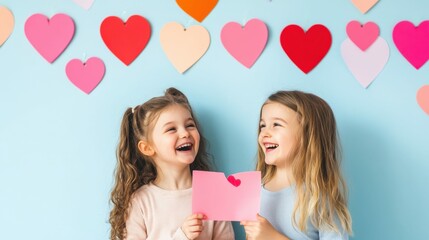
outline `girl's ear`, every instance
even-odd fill
[[[152,146],[148,142],[144,140],[140,140],[138,143],[138,148],[141,153],[147,156],[152,157],[155,153],[155,151]]]

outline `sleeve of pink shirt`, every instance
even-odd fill
[[[145,226],[142,210],[142,208],[136,198],[133,198],[130,206],[128,219],[126,221],[126,230],[127,232],[126,236],[126,240],[143,240],[147,239],[147,237],[146,224]]]

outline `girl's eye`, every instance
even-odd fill
[[[168,128],[167,131],[168,132],[175,131],[176,130],[173,126],[172,128]]]
[[[193,123],[191,123],[185,126],[188,128],[193,128],[197,126]]]
[[[261,129],[265,127],[265,124],[260,124],[259,127],[259,129]]]
[[[283,126],[281,124],[275,123],[273,125],[274,127],[279,126]]]

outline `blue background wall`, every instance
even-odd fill
[[[391,35],[394,25],[401,20],[409,20],[416,24],[429,18],[429,2],[421,0],[401,0],[381,1],[365,15],[361,14],[349,0],[317,1],[221,0],[207,18],[201,23],[211,34],[211,44],[206,54],[190,69],[181,76],[167,59],[159,43],[159,32],[163,25],[171,21],[176,21],[186,26],[199,24],[180,9],[174,1],[130,1],[96,0],[89,12],[84,10],[71,1],[46,0],[42,1],[2,0],[0,4],[10,9],[16,18],[14,32],[0,49],[0,223],[1,239],[107,239],[109,230],[108,217],[110,207],[108,201],[113,179],[112,175],[115,164],[115,153],[121,116],[124,110],[162,93],[167,87],[175,86],[187,94],[203,126],[203,132],[211,143],[211,149],[220,170],[229,174],[254,168],[259,107],[269,94],[279,89],[297,89],[314,93],[326,99],[336,114],[344,154],[343,169],[350,191],[350,209],[353,217],[354,239],[423,239],[428,227],[429,177],[429,152],[428,148],[429,116],[420,109],[416,101],[416,92],[421,86],[429,84],[428,63],[417,71],[400,54],[393,43]],[[366,89],[362,88],[348,70],[340,55],[340,45],[346,39],[345,26],[351,20],[376,22],[380,28],[380,35],[388,42],[391,52],[389,61],[377,79]],[[99,34],[99,25],[106,16],[114,15],[125,19],[134,14],[142,15],[151,22],[152,36],[146,48],[130,66],[125,66],[105,46]],[[280,32],[288,24],[298,24],[305,29],[319,22],[329,28],[333,37],[331,49],[321,63],[307,75],[303,74],[283,52],[279,43]],[[24,34],[24,21],[34,13],[41,13],[50,17],[57,13],[66,13],[74,19],[76,28],[74,39],[64,53],[52,64],[45,61],[28,42]],[[220,31],[226,22],[235,21],[243,24],[252,18],[260,18],[269,27],[269,39],[265,50],[251,69],[245,68],[227,53],[220,42]],[[64,72],[66,63],[73,58],[82,59],[97,56],[103,59],[107,69],[104,79],[90,95],[86,95],[71,84]],[[237,239],[244,239],[242,230],[236,225]]]

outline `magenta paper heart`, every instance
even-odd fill
[[[102,60],[96,57],[91,57],[84,63],[78,59],[74,59],[68,62],[66,66],[66,74],[70,81],[77,87],[87,94],[88,94],[99,84],[103,77],[105,72],[105,66]]]
[[[364,51],[375,42],[379,35],[379,29],[378,25],[373,22],[368,22],[363,25],[362,25],[357,21],[350,21],[347,25],[346,30],[347,34],[352,41],[363,51]]]
[[[376,77],[382,70],[386,64],[388,60],[389,56],[389,48],[387,43],[382,37],[378,37],[376,41],[365,51],[360,50],[350,39],[346,39],[341,46],[341,53],[344,60],[348,68],[352,73],[353,75],[364,88],[367,88]]]
[[[65,49],[73,38],[75,27],[72,18],[65,14],[57,14],[53,16],[50,20],[45,16],[41,14],[35,14],[30,16],[25,23],[25,34],[27,38],[32,45],[48,62],[52,63]]]
[[[73,0],[75,3],[84,9],[87,10],[91,7],[94,1],[95,0]]]
[[[417,69],[421,67],[425,64],[429,57],[429,21],[428,20],[421,22],[417,28],[411,22],[407,21],[402,21],[397,24],[396,25],[393,30],[393,40],[400,53]]]
[[[425,113],[429,115],[429,85],[425,85],[418,90],[417,95],[417,101],[419,105]]]
[[[240,186],[241,182],[241,181],[240,179],[236,179],[235,177],[231,175],[231,177],[230,175],[227,179],[232,185],[236,187]]]
[[[226,24],[223,28],[221,32],[221,40],[226,50],[239,62],[248,68],[250,68],[256,61],[264,49],[267,41],[268,35],[268,30],[264,22],[258,19],[252,19],[247,22],[245,26],[243,27],[239,24],[235,22],[230,22]]]

